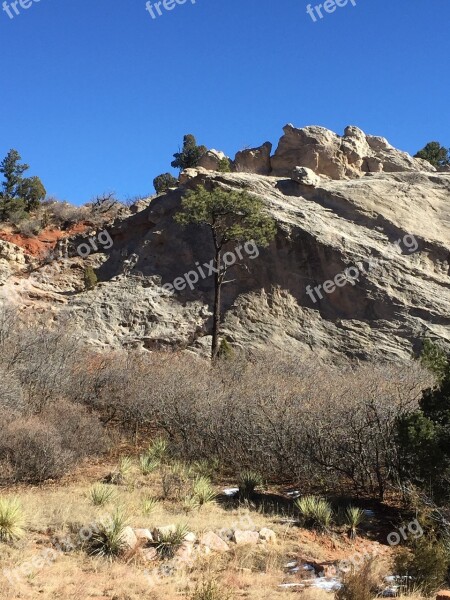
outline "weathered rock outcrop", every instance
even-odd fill
[[[245,189],[261,198],[276,221],[278,232],[275,240],[268,248],[245,254],[241,265],[231,267],[223,291],[224,333],[234,345],[312,353],[333,359],[343,355],[360,358],[407,359],[416,351],[425,334],[450,344],[450,174],[423,171],[423,163],[397,154],[384,139],[365,135],[354,128],[348,129],[343,139],[317,127],[288,132],[278,155],[280,168],[288,170],[287,177],[237,173],[219,173],[200,168],[185,172],[182,187],[156,197],[135,214],[117,220],[108,230],[114,245],[83,260],[74,251],[81,238],[72,239],[68,258],[27,275],[11,275],[0,289],[4,302],[13,302],[33,317],[37,307],[53,321],[68,316],[86,340],[100,347],[140,346],[148,349],[177,348],[207,353],[210,342],[213,280],[206,269],[192,288],[186,284],[177,291],[167,291],[161,287],[209,262],[213,255],[208,231],[193,226],[182,229],[172,220],[185,190],[201,183],[220,185],[229,189]],[[93,291],[81,292],[83,271],[88,262],[96,268],[100,282]],[[350,179],[348,173],[357,173],[370,158],[372,167],[405,169],[401,172],[374,172]],[[338,275],[353,267],[359,274],[340,285],[332,285]],[[299,143],[307,140],[309,147],[299,166]],[[129,275],[124,275],[124,263],[134,256]]]
[[[206,152],[200,159],[198,163],[198,166],[208,170],[214,171],[218,171],[220,163],[226,156],[222,151],[219,151],[212,149]]]
[[[261,146],[256,148],[243,150],[238,152],[235,157],[234,163],[236,172],[242,172],[259,174],[264,175],[269,175],[271,171],[271,155],[272,145],[270,142],[266,142]]]
[[[368,135],[358,128],[353,126],[347,127],[342,137],[325,128],[314,126],[299,129],[289,124],[284,127],[284,134],[281,138],[275,153],[271,158],[272,176],[289,176],[293,169],[297,166],[307,167],[317,174],[324,175],[336,180],[340,179],[361,177],[367,172],[388,172],[423,171],[436,172],[435,168],[425,161],[413,157],[392,147],[384,138]]]

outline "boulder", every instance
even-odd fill
[[[274,531],[268,528],[262,528],[259,532],[259,536],[261,541],[272,543],[276,541],[276,535]]]
[[[259,533],[255,531],[251,531],[235,530],[233,536],[233,541],[238,545],[254,545],[258,543],[260,537]]]
[[[298,166],[294,168],[291,177],[292,179],[303,185],[314,187],[318,187],[320,184],[320,177],[317,175],[310,168]]]
[[[209,171],[219,171],[219,165],[220,161],[227,157],[223,152],[212,149],[203,154],[200,159],[197,166],[205,169]]]
[[[200,545],[208,548],[211,550],[218,552],[226,552],[230,550],[228,544],[212,531],[208,531],[202,535],[199,541]]]
[[[132,527],[128,526],[124,528],[122,533],[123,551],[125,553],[129,552],[135,549],[138,544],[138,539]]]
[[[184,540],[187,542],[191,543],[195,543],[197,539],[196,535],[192,532],[189,532],[185,535]]]
[[[263,175],[269,175],[271,171],[271,159],[270,157],[272,148],[272,144],[269,142],[265,142],[262,146],[255,148],[242,150],[237,153],[234,160],[235,170],[239,172],[253,173]]]
[[[176,532],[176,525],[172,524],[170,524],[171,525],[157,527],[153,530],[152,534],[154,539],[157,540],[162,536],[165,536]]]

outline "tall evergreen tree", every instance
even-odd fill
[[[267,246],[276,234],[276,226],[274,220],[264,212],[264,205],[260,199],[244,191],[230,191],[218,187],[208,190],[203,186],[199,186],[195,189],[188,191],[182,201],[181,211],[174,218],[180,225],[195,224],[206,226],[210,230],[214,253],[214,285],[215,289],[213,315],[212,347],[211,352],[213,360],[217,356],[219,348],[219,332],[221,320],[221,291],[227,269],[222,263],[222,256],[225,249],[232,242],[238,243],[252,240],[256,244],[262,247]]]

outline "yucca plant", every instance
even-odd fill
[[[344,514],[345,521],[349,528],[348,534],[351,539],[355,539],[357,535],[357,530],[360,525],[365,521],[366,517],[365,513],[362,509],[352,506],[348,506],[345,511]]]
[[[139,456],[139,463],[141,471],[143,475],[148,475],[157,469],[160,464],[159,460],[154,458],[151,454],[147,453]]]
[[[325,531],[329,529],[332,521],[332,510],[330,504],[325,499],[312,496],[305,496],[296,500],[295,503],[301,515],[304,526],[310,528]]]
[[[154,498],[145,498],[142,503],[142,511],[145,516],[147,516],[151,514],[156,508],[158,504],[158,501]]]
[[[164,559],[169,559],[173,558],[176,552],[182,545],[189,530],[186,524],[178,524],[174,531],[161,532],[157,541],[157,545],[156,549],[160,557]]]
[[[197,500],[199,507],[203,506],[205,504],[210,503],[215,501],[217,494],[214,489],[210,481],[207,477],[201,476],[196,478],[193,485],[193,497]]]
[[[89,551],[92,555],[112,558],[118,556],[125,548],[124,532],[125,528],[128,524],[128,520],[123,510],[118,507],[109,518],[107,523],[101,523],[97,531],[92,536],[89,542]]]
[[[168,441],[161,437],[158,437],[150,444],[147,453],[150,456],[154,459],[162,462],[166,459],[168,451]]]
[[[91,502],[96,506],[103,506],[108,503],[112,499],[113,495],[113,489],[107,485],[101,483],[97,483],[90,489],[89,495]]]
[[[133,462],[132,458],[128,456],[124,456],[119,459],[118,468],[117,467],[118,472],[124,479],[129,475],[131,471],[133,466]]]
[[[239,486],[239,495],[241,499],[245,500],[249,500],[253,498],[257,487],[261,487],[263,484],[263,479],[260,473],[250,470],[245,470],[240,474],[239,479],[238,488]]]
[[[193,462],[191,466],[192,472],[197,476],[203,476],[212,479],[220,468],[220,462],[218,458],[212,458],[205,460],[201,460]]]
[[[19,501],[15,498],[0,498],[0,541],[7,542],[11,542],[16,540],[23,536],[24,532],[23,526],[24,524],[24,516]]]
[[[193,495],[187,495],[184,499],[182,509],[183,507],[184,512],[188,513],[199,508],[200,506],[197,498]]]

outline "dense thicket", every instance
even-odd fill
[[[235,474],[247,468],[260,470],[266,479],[300,484],[304,490],[350,490],[382,496],[391,482],[398,482],[400,459],[396,438],[397,420],[416,414],[422,391],[432,383],[431,375],[417,363],[399,366],[370,364],[354,367],[336,368],[320,365],[317,361],[301,362],[295,357],[271,354],[235,355],[214,365],[193,356],[132,351],[97,354],[79,345],[68,323],[63,334],[36,327],[21,327],[10,313],[3,313],[0,324],[0,409],[3,415],[0,427],[0,456],[3,477],[18,480],[40,480],[61,475],[82,458],[103,451],[106,443],[105,431],[120,428],[122,432],[145,439],[154,432],[162,433],[170,439],[172,452],[186,460],[217,459],[222,468]]]

